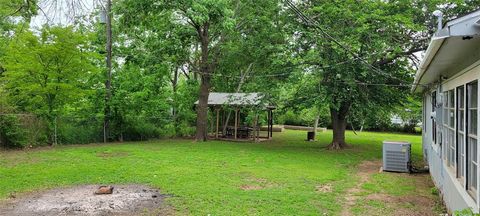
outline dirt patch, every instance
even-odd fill
[[[432,206],[434,203],[434,201],[427,197],[421,196],[422,195],[414,196],[410,195],[404,196],[391,196],[386,194],[382,194],[376,193],[375,194],[371,194],[366,197],[367,200],[374,200],[386,202],[404,203],[408,203],[423,206]]]
[[[271,182],[264,178],[259,178],[254,176],[250,176],[244,179],[245,183],[246,184],[241,185],[240,188],[240,189],[245,190],[259,190],[267,188],[277,187],[278,185],[277,183]]]
[[[364,183],[368,182],[371,175],[378,172],[378,171],[381,166],[381,161],[364,161],[357,167],[357,171],[356,176],[358,176],[359,180],[355,186],[347,190],[345,194],[345,204],[341,213],[341,215],[348,216],[349,216],[353,215],[351,211],[351,208],[355,205],[358,198],[357,194],[361,192],[361,187]]]
[[[173,215],[173,208],[169,207],[164,204],[164,200],[167,196],[155,189],[140,185],[116,185],[112,194],[104,195],[94,195],[94,192],[98,189],[98,185],[88,185],[86,186],[79,186],[67,188],[61,188],[40,192],[30,194],[9,199],[4,202],[0,203],[0,215],[39,215],[43,216],[70,215],[91,215],[95,216],[99,215],[103,216],[112,215]]]
[[[98,158],[99,157],[105,158],[120,157],[127,157],[129,155],[128,152],[100,152],[96,154]]]
[[[239,187],[243,190],[249,191],[252,190],[260,190],[264,188],[264,187],[257,185],[243,185]]]
[[[407,180],[415,189],[407,195],[397,195],[389,194],[384,191],[379,191],[369,194],[369,191],[362,189],[362,185],[373,181],[372,177],[374,174],[379,172],[379,169],[382,165],[382,161],[365,161],[358,166],[355,176],[358,176],[358,180],[354,186],[346,191],[344,196],[345,200],[341,215],[353,215],[352,210],[361,208],[361,215],[407,215],[411,216],[422,215],[430,216],[437,215],[434,211],[434,209],[437,204],[435,197],[430,194],[429,190],[433,185],[428,174],[387,173],[384,175],[391,175],[395,178],[399,178]]]
[[[392,209],[396,209],[391,215],[397,215],[418,216],[422,215],[423,216],[432,216],[437,215],[432,210],[433,206],[435,205],[435,201],[428,197],[423,196],[419,195],[413,196],[414,195],[400,196],[392,196],[385,194],[381,194],[375,193],[377,194],[371,194],[366,197],[366,200],[373,200],[378,201],[384,203],[386,207]]]
[[[327,193],[332,192],[332,190],[333,186],[330,184],[325,184],[321,185],[317,185],[315,188],[315,191],[319,193]]]

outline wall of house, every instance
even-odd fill
[[[475,212],[479,212],[479,194],[478,190],[473,194],[469,194],[465,188],[466,181],[465,178],[457,178],[457,162],[453,165],[449,166],[447,162],[447,154],[445,141],[446,131],[443,125],[443,115],[441,111],[443,107],[436,107],[437,115],[432,115],[432,92],[437,91],[436,100],[441,103],[442,99],[439,93],[457,88],[457,87],[480,79],[480,60],[452,77],[432,85],[429,89],[424,92],[423,101],[424,108],[423,111],[423,132],[422,136],[424,157],[428,160],[429,167],[432,179],[437,187],[440,191],[448,209],[452,212],[457,210],[461,210],[467,208],[471,208]],[[437,143],[434,142],[432,116],[437,120]],[[477,168],[477,190],[479,185],[480,173]],[[476,147],[477,157],[480,157],[480,148]],[[455,145],[457,142],[457,133],[455,133]],[[480,136],[480,126],[477,127],[478,133]],[[457,91],[455,91],[455,102],[457,98]],[[458,157],[455,150],[455,158]],[[458,129],[455,124],[455,131]],[[477,115],[480,113],[478,108]],[[454,112],[457,113],[456,107]],[[476,121],[478,125],[480,121]],[[464,172],[467,170],[464,167]]]

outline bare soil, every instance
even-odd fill
[[[9,199],[0,203],[0,215],[31,215],[46,216],[69,215],[89,215],[98,216],[121,215],[173,215],[175,210],[164,204],[164,199],[168,196],[161,193],[156,189],[140,185],[115,185],[112,194],[95,195],[94,192],[98,189],[99,185],[85,185],[66,188],[61,188],[21,195],[17,197],[13,196]]]
[[[366,202],[370,200],[377,201],[384,203],[386,208],[393,209],[395,210],[389,214],[393,215],[424,216],[436,215],[433,210],[438,203],[432,195],[424,192],[427,191],[433,186],[429,174],[417,174],[395,173],[385,173],[385,174],[403,177],[413,178],[415,187],[418,191],[422,191],[424,193],[419,193],[414,195],[396,196],[383,193],[377,193],[365,195],[362,195],[363,190],[362,185],[369,182],[372,175],[379,172],[379,170],[382,165],[382,161],[365,161],[358,166],[356,175],[359,179],[356,185],[345,192],[345,201],[341,215],[349,216],[353,215],[352,208],[362,202]],[[364,206],[367,215],[384,215],[384,212],[377,212],[380,210],[374,208],[370,209],[368,206]]]
[[[316,192],[321,193],[327,193],[332,192],[333,186],[330,184],[323,184],[321,185],[317,185],[315,188]]]

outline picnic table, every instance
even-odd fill
[[[251,133],[252,130],[253,132],[253,128],[245,126],[241,126],[237,128],[237,137],[240,138],[249,138]],[[226,130],[226,136],[229,137],[234,137],[235,135],[235,128],[231,126],[228,126]]]

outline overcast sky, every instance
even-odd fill
[[[40,0],[38,5],[40,9],[38,11],[38,15],[33,18],[30,27],[35,28],[40,27],[48,22],[51,24],[57,24],[66,25],[71,24],[75,17],[89,14],[93,12],[97,8],[103,0]]]

